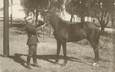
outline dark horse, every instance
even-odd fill
[[[65,21],[59,17],[59,16],[52,12],[49,12],[46,18],[49,23],[50,24],[51,24],[54,30],[54,36],[57,42],[57,57],[56,61],[58,61],[58,58],[60,53],[61,45],[63,49],[64,59],[67,64],[67,60],[66,57],[67,59],[66,55],[67,57],[66,52],[66,43],[69,42],[74,42],[79,41],[83,39],[87,39],[90,43],[93,48],[95,56],[95,60],[94,58],[95,63],[97,63],[99,59],[98,44],[99,43],[100,31],[94,24],[89,22],[73,23]]]

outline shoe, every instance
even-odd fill
[[[58,63],[59,60],[57,59],[56,58],[55,63]]]
[[[40,66],[36,63],[34,63],[33,66],[38,67]]]
[[[27,65],[28,70],[29,69],[32,69],[30,65]]]
[[[26,63],[26,67],[29,69],[33,69],[31,67],[31,64],[30,63]]]

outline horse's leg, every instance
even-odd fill
[[[67,55],[66,46],[66,42],[63,42],[62,44],[64,57],[64,64],[68,63],[67,62]]]
[[[101,32],[97,30],[93,30],[91,36],[90,34],[89,40],[92,46],[94,51],[95,57],[94,61],[95,61],[93,64],[94,66],[97,65],[97,64],[99,60],[99,48],[98,50],[99,44],[100,33]]]
[[[94,60],[95,62],[94,61],[93,65],[97,64],[97,63],[99,60],[99,55],[98,44],[93,42],[91,42],[91,46],[92,45],[95,56]]]
[[[98,62],[99,58],[99,54],[98,47],[96,44],[94,47],[93,45],[93,49],[95,54],[95,62]]]
[[[56,62],[58,62],[60,52],[61,46],[61,41],[59,40],[57,40],[57,55]]]

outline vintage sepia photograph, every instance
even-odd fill
[[[115,4],[115,0],[0,0],[0,72],[115,72],[115,57],[114,59],[115,53],[114,42],[115,36]]]

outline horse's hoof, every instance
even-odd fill
[[[31,69],[33,68],[29,65],[25,66],[29,69]]]
[[[58,63],[58,60],[55,60],[55,63]]]
[[[93,66],[99,66],[99,64],[97,63],[93,63]]]

